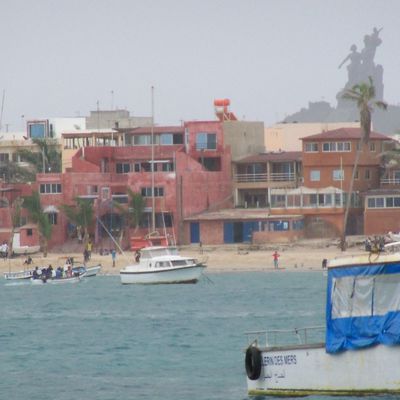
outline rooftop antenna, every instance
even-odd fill
[[[2,122],[4,106],[5,96],[5,89],[3,89],[2,100],[0,115],[0,132],[2,129]]]

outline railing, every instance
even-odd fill
[[[400,185],[400,179],[398,178],[382,178],[381,180],[380,178],[380,183],[384,185],[386,184],[389,185]]]
[[[314,342],[323,340],[323,335],[325,332],[325,326],[313,326],[309,327],[288,329],[260,331],[253,331],[245,332],[247,339],[248,345],[256,344],[256,347],[265,345],[265,347],[275,346],[273,345],[293,344],[293,335],[297,340],[297,344],[303,345],[308,344],[310,339],[314,341]],[[289,335],[292,339],[290,341],[286,340]]]
[[[269,173],[271,174],[263,173],[259,173],[257,174],[235,174],[234,178],[236,182],[274,182],[295,181],[296,179],[296,173]]]

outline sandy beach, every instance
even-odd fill
[[[196,258],[207,263],[207,272],[262,271],[274,270],[272,253],[277,250],[280,255],[279,260],[279,268],[286,271],[309,271],[322,269],[322,260],[343,256],[355,255],[363,252],[362,238],[357,237],[349,239],[349,247],[345,252],[339,251],[337,239],[324,239],[304,240],[288,244],[272,244],[260,246],[241,244],[237,245],[207,246],[200,247],[195,245],[179,247],[181,254]],[[131,251],[117,254],[116,267],[112,267],[111,255],[101,255],[94,251],[88,265],[95,265],[100,263],[102,267],[101,274],[110,275],[119,274],[119,270],[129,263],[134,263],[134,255]],[[75,263],[83,263],[83,253],[50,253],[45,257],[40,253],[32,255],[33,265],[41,267],[51,265],[55,267],[64,264],[67,257],[74,257]],[[0,272],[18,271],[28,268],[24,263],[25,257],[21,256],[0,261]]]

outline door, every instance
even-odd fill
[[[190,225],[190,243],[199,243],[200,241],[200,231],[199,222],[191,222]]]
[[[233,223],[231,222],[225,222],[224,225],[224,243],[227,244],[234,243],[233,236]]]
[[[244,222],[243,227],[243,242],[253,243],[252,242],[253,231],[257,230],[257,222]]]
[[[242,243],[243,241],[243,222],[234,222],[233,225],[233,239],[234,243]]]

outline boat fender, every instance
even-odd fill
[[[246,371],[247,375],[250,380],[257,380],[260,376],[261,372],[262,360],[261,352],[257,347],[253,346],[249,346],[246,351],[245,362]]]

